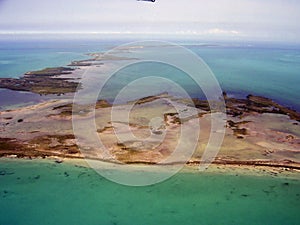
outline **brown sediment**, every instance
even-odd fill
[[[143,159],[136,159],[136,157],[139,158],[141,154],[133,150],[128,150],[123,154],[120,153],[116,159],[117,160],[111,160],[101,159],[94,157],[89,156],[85,157],[81,155],[74,155],[62,153],[58,153],[51,151],[45,151],[47,150],[40,151],[32,149],[21,150],[11,149],[12,150],[0,151],[0,157],[9,157],[14,156],[17,158],[35,158],[56,157],[60,157],[68,159],[85,159],[96,160],[111,163],[123,164],[134,165],[155,165],[166,166],[184,164],[194,166],[199,166],[203,163],[199,160],[192,160],[185,162],[180,162],[160,163],[155,160],[157,155],[157,159],[161,156],[158,152],[156,153],[145,151],[143,154]],[[211,162],[211,164],[216,165],[232,166],[233,165],[242,167],[245,166],[263,167],[276,168],[283,168],[287,169],[300,170],[300,163],[295,162],[291,161],[270,161],[252,160],[248,161],[234,160],[227,160],[219,159]]]
[[[18,158],[33,158],[58,157],[74,159],[83,159],[85,158],[114,163],[117,161],[113,160],[105,160],[89,156],[85,157],[80,153],[77,144],[72,143],[67,146],[65,144],[67,140],[75,140],[74,135],[52,135],[40,136],[34,139],[29,143],[21,142],[15,139],[7,138],[0,138],[0,157],[8,157],[13,155]],[[165,165],[174,165],[181,164],[184,162],[159,163],[159,159],[161,158],[161,153],[157,152],[147,151],[140,152],[127,148],[122,142],[117,145],[124,151],[117,151],[117,157],[118,163],[131,164],[158,165],[164,166]],[[268,160],[229,160],[220,158],[216,158],[211,164],[223,165],[252,166],[259,167],[282,168],[300,170],[300,163],[289,160],[274,161]],[[185,163],[189,165],[197,166],[204,162],[194,159]],[[52,144],[54,138],[57,142]]]
[[[134,102],[135,104],[139,105],[155,101],[156,100],[163,98],[170,97],[167,92],[164,92],[153,96],[149,96],[141,98]]]
[[[39,77],[39,76],[43,77],[47,77],[47,76],[51,77],[60,75],[65,74],[72,74],[72,72],[74,69],[66,67],[56,67],[52,68],[47,68],[40,70],[36,71],[32,71],[25,73],[24,77],[28,77],[30,78],[35,77]]]
[[[248,104],[248,105],[251,110],[251,105],[253,108],[254,106],[257,111],[258,112],[263,113],[267,113],[267,112],[271,113],[275,113],[287,115],[292,119],[298,121],[300,121],[300,113],[287,107],[285,107],[277,103],[270,99],[264,97],[258,96],[249,95],[247,96]],[[261,108],[262,109],[257,109],[257,108]]]
[[[19,143],[18,142],[16,139],[10,138],[0,138],[0,151],[9,151],[18,149],[22,149],[26,150],[27,148],[24,149],[24,146]]]
[[[106,126],[100,129],[97,129],[98,134],[99,133],[102,133],[106,131],[112,131],[113,127],[111,126]]]
[[[155,101],[156,100],[161,98],[158,96],[150,96],[142,98],[137,101],[136,100],[136,104],[139,104],[137,105],[142,104],[149,102]]]
[[[61,105],[54,107],[53,106],[53,110],[63,109],[68,108],[66,109],[70,109],[74,106],[73,105],[72,103],[68,103],[68,104]]]
[[[46,116],[50,118],[52,117],[54,118],[57,117],[64,117],[68,118],[72,116],[72,106],[74,106],[70,103],[71,104],[67,104],[54,107],[52,110],[59,111],[59,113],[53,113]]]
[[[249,95],[248,94],[247,99],[238,99],[225,97],[225,101],[228,114],[234,116],[242,116],[248,113],[268,113],[281,114],[289,116],[291,119],[295,120],[300,121],[300,113],[296,111],[286,107],[274,102],[273,100],[263,97],[259,96]]]
[[[238,136],[243,135],[247,135],[248,133],[246,128],[234,128],[233,131],[234,131],[234,135]]]
[[[98,66],[103,65],[105,64],[96,60],[98,59],[94,58],[90,58],[90,59],[83,60],[73,61],[67,66],[78,67],[76,66],[80,67],[93,66]]]
[[[279,161],[272,161],[252,160],[244,160],[246,161],[238,160],[229,160],[217,159],[212,162],[212,164],[229,165],[249,166],[254,166],[273,167],[279,167],[284,168],[295,169],[299,170],[300,168],[300,163],[298,163],[291,161],[287,160]],[[196,165],[200,165],[201,161],[191,161],[187,162],[188,166],[190,163],[191,165],[195,164]]]
[[[246,124],[252,122],[250,121],[246,121],[248,120],[235,122],[231,120],[227,120],[228,126],[231,128],[237,128],[241,125]]]
[[[92,111],[92,106],[81,105],[70,103],[66,104],[65,104],[53,107],[52,110],[55,111],[51,114],[47,115],[47,117],[53,117],[51,118],[59,117],[68,119],[69,118],[70,119],[72,115],[81,115],[83,116],[87,114]],[[103,100],[99,100],[96,104],[96,109],[109,107],[111,106],[108,102]]]
[[[106,100],[102,99],[101,99],[97,101],[95,107],[95,109],[106,108],[113,106]]]
[[[79,154],[80,152],[78,145],[77,147],[75,136],[72,134],[67,134],[65,135],[51,135],[39,136],[35,138],[34,138],[29,142],[29,146],[33,146],[34,148],[35,149],[41,152],[44,151],[49,151],[58,152],[66,154]]]
[[[221,148],[218,157],[212,164],[281,167],[299,169],[299,133],[298,126],[293,119],[289,118],[286,110],[275,111],[285,116],[270,116],[269,121],[280,124],[275,128],[266,126],[258,130],[263,122],[265,113],[275,109],[276,103],[267,101],[264,97],[259,104],[257,98],[248,97],[249,99],[232,99],[225,98],[227,109],[233,113],[228,115],[227,125],[224,145]],[[72,133],[72,115],[84,121],[93,106],[73,106],[70,101],[57,101],[51,102],[16,110],[1,112],[0,146],[0,156],[15,155],[20,158],[57,156],[67,158],[83,158],[75,137]],[[180,132],[180,124],[187,123],[193,119],[181,119],[179,115],[170,104],[166,104],[161,101],[159,96],[150,96],[142,99],[133,110],[134,120],[129,122],[122,121],[122,116],[119,122],[113,121],[116,129],[121,128],[124,124],[129,125],[133,132],[143,135],[150,129],[149,121],[158,115],[165,120],[166,143],[153,150],[152,143],[135,144],[131,138],[121,142],[112,137],[114,130],[111,123],[110,110],[111,105],[106,100],[99,100],[96,105],[95,120],[99,122],[98,126],[98,135],[105,139],[110,148],[112,158],[126,164],[157,164],[172,152],[173,143],[177,143]],[[200,147],[195,151],[194,159],[186,163],[190,165],[200,165],[201,156],[210,132],[209,119],[209,111],[196,111],[196,115],[201,114],[200,123],[203,131],[198,143]],[[104,161],[104,159],[97,157],[92,151],[84,157]],[[203,110],[206,106],[203,100],[200,104],[195,105]],[[183,111],[189,107],[183,104]],[[157,106],[159,112],[152,110]],[[296,111],[291,118],[296,118]],[[129,131],[122,129],[123,134]],[[277,108],[283,108],[277,104]],[[124,112],[120,109],[120,115]],[[271,109],[270,104],[275,106]],[[180,162],[171,162],[175,164]]]
[[[180,118],[179,119],[179,114],[177,113],[165,113],[164,116],[164,121],[167,123],[178,124],[182,124],[182,122]]]
[[[233,160],[226,160],[218,159],[220,160],[215,160],[211,162],[211,164],[220,165],[224,165],[224,166],[228,165],[245,166],[266,167],[277,168],[285,168],[289,169],[300,170],[300,163],[298,163],[291,161],[264,161],[256,160],[258,161],[253,160],[249,161]],[[162,165],[160,166],[172,165],[185,164],[187,165],[198,166],[205,163],[206,162],[202,162],[199,160],[191,160],[187,162],[181,162],[161,163],[154,162],[152,161],[146,162],[143,160],[139,160],[141,161],[129,161],[125,163],[128,164],[134,164],[155,165]]]
[[[161,157],[162,156],[160,152],[156,152],[148,150],[141,151],[137,151],[129,148],[124,145],[120,144],[120,146],[119,146],[122,150],[123,151],[118,151],[115,153],[116,159],[117,160],[122,163],[127,164],[157,164],[157,162]]]
[[[233,133],[237,138],[242,139],[243,139],[245,135],[248,135],[248,132],[246,128],[240,128],[240,125],[246,124],[252,122],[250,121],[241,121],[235,122],[231,120],[227,120],[227,123],[228,127],[232,129],[233,131]]]
[[[21,141],[14,138],[0,138],[0,156],[3,157],[7,156],[14,155],[19,158],[23,158],[28,157],[32,158],[54,156],[64,157],[71,158],[83,158],[76,143],[75,144],[75,139],[74,135],[51,135],[39,136],[29,141]]]
[[[260,96],[248,95],[246,99],[242,99],[232,98],[228,97],[225,91],[223,94],[225,102],[226,108],[226,113],[234,117],[238,117],[238,116],[242,117],[250,113],[270,113],[281,114],[289,116],[291,119],[295,120],[300,121],[300,113],[292,109],[283,106],[277,103],[272,100],[265,97]],[[193,104],[194,102],[195,107],[209,112],[210,110],[209,102],[207,100],[193,99]]]
[[[202,100],[195,98],[193,100],[192,98],[194,106],[197,108],[201,109],[205,111],[210,112],[210,108],[209,104],[207,100]]]

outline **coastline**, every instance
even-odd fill
[[[223,164],[213,163],[204,171],[199,171],[199,164],[191,164],[187,163],[179,172],[181,174],[198,174],[217,175],[240,176],[265,177],[269,177],[281,179],[285,179],[300,180],[300,166],[296,169],[289,168],[277,166],[277,167],[260,165],[260,166],[247,165],[237,164]],[[26,158],[17,158],[1,157],[0,162],[17,163],[40,163],[52,165],[56,164],[57,166],[64,165],[74,167],[84,168],[90,170],[94,170],[89,165],[85,159],[68,158],[64,158],[62,162],[57,162],[55,157],[50,157],[45,159],[37,158],[32,159]],[[142,172],[144,166],[150,166],[143,164],[133,164],[131,165]],[[104,165],[102,170],[113,169],[117,170],[117,169],[112,162],[111,166],[107,167]],[[160,165],[163,167],[172,167],[172,165]],[[145,173],[149,173],[148,169]]]
[[[109,117],[111,106],[106,100],[99,100],[96,105],[96,118],[99,138],[103,138],[111,150],[112,159],[100,158],[92,154],[88,155],[83,155],[72,131],[72,115],[80,120],[91,116],[92,106],[74,106],[70,99],[51,100],[35,105],[0,112],[2,126],[0,130],[0,156],[11,158],[29,158],[33,159],[58,157],[66,160],[82,160],[86,157],[114,163],[119,162],[129,165],[157,165],[161,159],[166,158],[172,151],[168,149],[173,147],[172,141],[179,131],[180,124],[190,121],[196,116],[204,128],[205,137],[209,133],[210,127],[208,122],[211,111],[207,100],[195,99],[191,102],[181,99],[177,99],[165,93],[154,96],[149,96],[137,100],[134,115],[140,118],[146,110],[152,116],[156,115],[162,117],[167,125],[166,131],[171,132],[171,136],[167,138],[167,144],[157,151],[148,150],[152,143],[143,143],[140,147],[136,147],[139,143],[130,140],[123,142],[117,142],[111,138],[114,129],[122,128],[126,122],[119,121],[117,125],[112,126]],[[300,113],[277,103],[265,97],[249,95],[244,99],[233,98],[223,92],[227,113],[226,141],[220,154],[212,164],[216,166],[237,167],[257,167],[282,170],[300,170],[299,148],[300,142],[300,132],[299,127]],[[131,60],[128,58],[94,53],[89,55],[94,58],[73,62],[66,67],[48,68],[38,71],[27,72],[22,79],[1,78],[2,87],[14,90],[20,90],[47,95],[73,93],[77,90],[77,81],[83,68],[103,66],[103,60]],[[178,117],[178,113],[172,109],[166,107],[162,100],[166,98],[181,105],[183,110],[198,112],[185,121]],[[134,132],[143,135],[149,132],[150,127],[148,123],[151,120],[145,117],[142,121],[130,121],[128,125]],[[191,160],[187,162],[187,166],[196,167],[200,164],[200,156],[208,137],[199,141],[200,146]],[[151,131],[158,135],[165,131],[159,130]],[[57,82],[62,82],[61,86],[57,86]],[[237,143],[232,148],[231,143]],[[174,161],[170,165],[178,163]],[[270,132],[265,134],[266,129]]]
[[[72,131],[72,105],[70,105],[68,100],[55,100],[35,105],[17,109],[4,111],[0,114],[3,119],[2,128],[0,131],[0,156],[23,157],[33,158],[53,156],[65,158],[83,158],[78,145],[76,143],[76,139]],[[243,119],[240,114],[239,117],[231,116],[227,118],[227,125],[224,145],[220,155],[216,159],[215,164],[241,164],[257,166],[284,166],[288,168],[297,167],[298,160],[299,140],[299,124],[294,120],[289,118],[285,115],[270,113],[249,113],[249,110]],[[156,159],[155,154],[153,160],[145,160],[143,157],[143,145],[139,148],[133,147],[137,144],[129,140],[123,143],[119,143],[110,138],[114,130],[110,123],[109,117],[111,106],[106,102],[102,100],[97,105],[97,113],[96,117],[100,125],[97,131],[100,137],[114,147],[111,153],[117,156],[115,161],[119,161],[129,164],[157,164],[164,155],[167,155],[172,152],[164,152]],[[138,108],[134,111],[135,115],[141,115],[151,107],[154,114],[160,113],[165,119],[165,123],[168,124],[167,129],[175,134],[178,130],[180,126],[177,115],[169,112],[165,115],[165,107],[159,96],[155,97],[152,96],[138,103]],[[209,132],[210,128],[209,121],[209,111],[203,112],[203,107],[198,119],[199,119],[205,134]],[[143,133],[149,129],[148,125],[136,121],[132,121],[129,125],[134,132]],[[74,116],[80,119],[89,118],[92,106],[87,107],[83,106],[87,113],[83,116],[74,114]],[[199,150],[198,156],[192,158],[189,164],[200,164],[199,157],[201,152],[203,152],[203,145]],[[243,156],[239,150],[245,148],[253,148],[252,152],[246,152]],[[85,155],[85,157],[105,160],[105,158],[97,157],[93,155]],[[269,125],[269,137],[262,133],[266,128]],[[141,155],[136,157],[131,157],[131,153],[141,153]],[[202,146],[207,139],[201,139],[199,143]],[[236,159],[235,151],[239,152],[240,157]],[[114,126],[123,126],[123,122]],[[236,146],[231,146],[232,142],[236,142]],[[283,147],[287,150],[284,152],[280,151]],[[172,147],[169,142],[165,147]],[[286,152],[286,157],[279,156]],[[128,155],[122,155],[118,156],[122,152]],[[286,128],[279,130],[279,128],[283,126]],[[172,140],[172,136],[165,140]],[[275,123],[275,129],[272,127]],[[56,132],[59,127],[60,131]],[[191,116],[190,120],[194,120]]]

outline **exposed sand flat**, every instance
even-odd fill
[[[70,158],[81,158],[85,157],[115,162],[155,164],[167,159],[174,150],[179,142],[180,138],[184,138],[185,143],[189,145],[189,137],[180,136],[182,125],[192,130],[186,133],[193,133],[193,126],[200,125],[200,133],[196,149],[189,163],[191,165],[199,163],[208,142],[211,126],[210,113],[200,108],[194,108],[180,100],[164,95],[154,98],[144,99],[130,109],[129,119],[127,119],[128,104],[114,106],[113,114],[116,116],[112,119],[112,107],[105,101],[99,101],[96,106],[95,115],[96,131],[87,127],[87,121],[93,120],[93,106],[89,105],[72,107],[72,102],[68,100],[56,100],[0,113],[0,150],[1,156],[15,155],[19,157],[39,157],[56,156]],[[227,125],[224,140],[216,159],[213,163],[222,164],[251,165],[293,167],[297,168],[300,163],[300,127],[298,122],[282,114],[249,112],[242,116],[227,115]],[[89,138],[88,134],[78,138],[74,136],[72,124],[72,109],[74,117],[82,127],[84,133],[96,133],[105,146],[107,155],[102,154],[103,149],[98,149]],[[178,155],[171,163],[179,163],[182,155]],[[183,115],[180,119],[174,106],[181,111]]]

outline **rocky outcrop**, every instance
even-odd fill
[[[270,113],[281,114],[289,116],[291,119],[295,120],[300,121],[300,113],[287,107],[281,105],[268,98],[260,96],[248,95],[246,99],[230,98],[225,92],[223,93],[226,106],[226,113],[234,117],[238,117],[238,116],[242,117],[250,113]],[[209,103],[207,100],[193,99],[195,107],[201,109],[205,111],[210,111]]]
[[[28,72],[22,77],[18,79],[10,78],[0,78],[0,88],[4,88],[12,90],[21,91],[25,91],[44,95],[51,94],[55,94],[59,95],[62,94],[75,92],[78,86],[78,82],[71,81],[71,78],[64,78],[59,75],[71,75],[74,69],[66,67],[58,67],[54,68],[48,68],[38,71],[34,71]]]

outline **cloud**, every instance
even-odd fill
[[[203,0],[189,0],[188,2],[181,0],[160,0],[153,4],[131,0],[42,0],[0,0],[0,31],[26,31],[49,32],[79,32],[86,33],[90,32],[119,33],[160,33],[197,36],[198,35],[210,37],[240,37],[255,38],[265,40],[273,39],[282,40],[300,40],[300,12],[299,14],[300,0],[294,0],[215,0],[211,1]]]
[[[0,30],[0,34],[55,34],[59,33],[66,34],[171,34],[173,33],[185,35],[185,34],[194,35],[241,35],[241,32],[234,30],[227,30],[216,28],[212,29],[201,31],[192,30],[170,31],[147,31],[125,30],[121,31],[113,30],[91,31],[57,31],[51,30],[53,31],[44,31],[26,30],[20,31]]]

